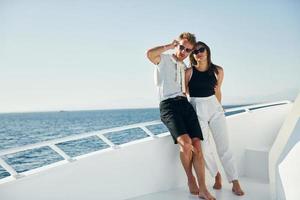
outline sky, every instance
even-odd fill
[[[0,0],[0,112],[18,112],[68,110],[108,109],[158,107],[158,95],[153,80],[154,65],[146,59],[145,53],[149,48],[170,43],[182,32],[190,32],[195,34],[197,38],[210,46],[214,63],[223,67],[225,76],[222,89],[223,95],[222,104],[236,104],[290,100],[294,100],[300,91],[300,0],[233,1],[175,0],[154,0],[150,1],[134,0],[87,1],[81,0],[54,0],[50,1],[32,0]]]

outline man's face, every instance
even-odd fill
[[[193,50],[193,46],[187,39],[183,39],[179,41],[179,45],[176,48],[176,53],[175,53],[179,61],[183,61],[192,51]]]

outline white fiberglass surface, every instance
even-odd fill
[[[215,190],[211,188],[212,183],[208,185],[211,192],[216,198],[218,200],[270,200],[269,185],[254,179],[245,178],[241,178],[241,184],[245,192],[245,196],[238,196],[234,195],[231,191],[231,185],[228,183],[224,183],[222,190]],[[176,189],[155,193],[150,194],[134,198],[127,200],[193,200],[200,199],[195,195],[191,195],[188,191],[188,187],[182,187]]]

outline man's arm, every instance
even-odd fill
[[[171,44],[163,45],[165,46],[160,46],[152,48],[147,51],[147,56],[150,61],[154,64],[159,64],[161,57],[160,59],[160,55],[164,52],[168,50],[173,49],[178,45],[178,41],[174,40]]]

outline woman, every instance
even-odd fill
[[[197,42],[195,49],[190,56],[190,62],[192,67],[186,71],[186,85],[190,98],[191,103],[196,111],[203,134],[204,140],[202,141],[202,145],[205,163],[212,176],[215,177],[214,189],[222,189],[221,177],[215,159],[212,152],[212,148],[209,137],[209,130],[211,130],[216,146],[217,152],[223,166],[229,182],[233,184],[232,189],[233,193],[239,196],[244,195],[244,193],[239,184],[237,171],[232,154],[229,149],[229,144],[226,120],[223,109],[221,105],[221,87],[224,75],[224,71],[221,67],[216,65],[211,62],[211,54],[210,49],[204,42]]]

